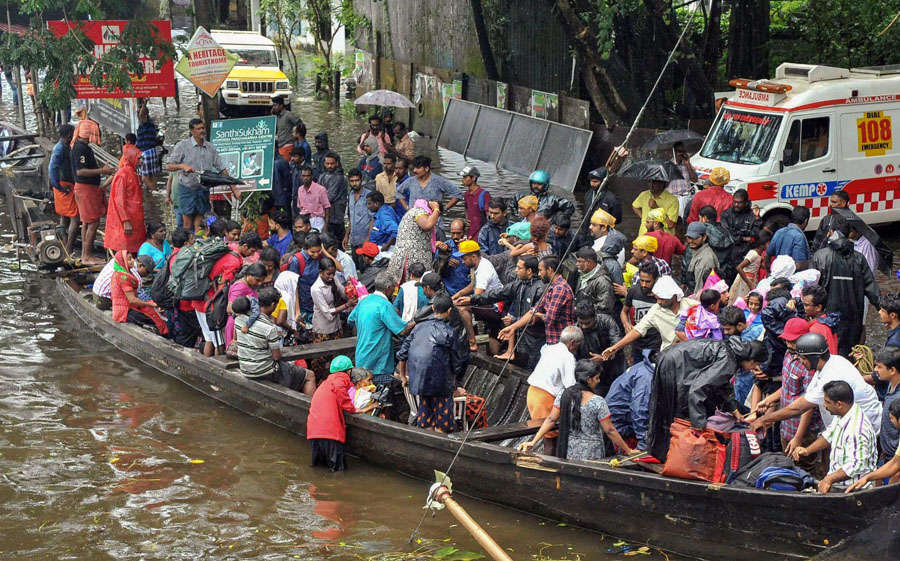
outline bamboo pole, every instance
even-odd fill
[[[445,505],[452,515],[459,521],[486,552],[496,561],[512,561],[512,559],[502,547],[498,545],[488,533],[469,515],[465,509],[450,496],[450,490],[446,487],[441,486],[435,493],[435,500]]]

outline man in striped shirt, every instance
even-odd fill
[[[830,447],[829,472],[819,483],[818,488],[819,493],[828,493],[834,483],[844,482],[853,483],[874,469],[876,461],[876,435],[875,431],[859,405],[855,403],[853,390],[848,382],[835,380],[824,384],[824,394],[825,407],[834,417],[831,423],[820,437],[810,446],[797,448],[794,453],[795,462],[802,456],[807,456]]]
[[[282,359],[282,336],[278,328],[271,319],[271,314],[274,310],[280,297],[276,289],[266,288],[259,292],[259,316],[248,329],[245,334],[243,330],[249,324],[250,302],[246,297],[239,297],[232,302],[232,309],[235,314],[235,329],[240,373],[246,377],[257,380],[270,380],[311,396],[315,389],[315,377],[312,371],[299,367],[291,362]]]

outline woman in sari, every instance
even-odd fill
[[[397,284],[401,284],[405,279],[408,266],[413,263],[432,263],[435,247],[434,229],[440,219],[440,208],[439,203],[418,199],[414,203],[399,223],[394,253],[386,270]]]
[[[134,266],[134,259],[129,252],[120,249],[115,256],[114,272],[111,281],[111,290],[112,312],[114,321],[122,323],[132,323],[142,326],[154,326],[160,335],[168,335],[168,328],[166,322],[157,311],[158,306],[152,300],[146,301],[141,301],[136,293],[141,283],[132,270]]]
[[[265,278],[266,274],[266,267],[260,263],[255,263],[247,267],[244,277],[232,283],[228,290],[227,302],[230,304],[239,297],[243,296],[255,302],[258,302],[258,295],[257,290]],[[225,329],[226,347],[229,346],[234,338],[234,315],[229,313]],[[256,317],[258,317],[258,306],[256,310]]]
[[[144,223],[144,212],[141,183],[136,170],[141,153],[136,150],[125,150],[119,162],[119,167],[112,180],[106,218],[106,225],[104,239],[104,247],[113,251],[126,250],[132,254],[137,253],[145,239],[146,229]]]

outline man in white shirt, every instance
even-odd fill
[[[492,326],[500,324],[502,319],[495,306],[473,308],[461,305],[461,299],[471,294],[479,295],[489,289],[499,289],[503,287],[494,267],[488,259],[482,258],[480,245],[475,240],[465,240],[459,243],[459,250],[451,255],[470,269],[471,283],[453,295],[453,303],[457,306],[468,333],[470,348],[472,352],[477,351],[472,315]]]
[[[574,354],[581,345],[584,338],[582,330],[576,326],[570,326],[563,329],[558,343],[541,347],[541,356],[534,370],[528,379],[527,405],[531,419],[541,420],[549,416],[555,400],[566,388],[576,383],[574,374],[576,362]],[[544,436],[544,454],[554,455],[557,431],[553,431]]]
[[[805,394],[784,408],[766,414],[754,421],[751,425],[752,430],[770,426],[778,421],[801,415],[817,406],[826,427],[831,424],[834,417],[825,406],[825,385],[833,381],[844,381],[852,388],[855,405],[859,406],[877,435],[881,427],[882,407],[872,386],[866,383],[857,369],[844,357],[830,354],[825,337],[818,333],[808,333],[796,340],[796,352],[807,369],[817,371],[806,390]]]

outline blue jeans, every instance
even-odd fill
[[[738,403],[742,405],[744,404],[753,387],[754,381],[754,377],[752,373],[743,371],[736,375],[734,383],[734,388],[735,398]]]

